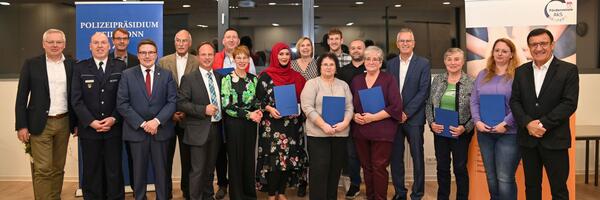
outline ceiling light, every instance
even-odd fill
[[[299,3],[294,3],[291,5],[298,6],[302,4]]]
[[[0,2],[0,5],[4,6],[8,6],[11,4],[8,2]]]
[[[272,6],[278,4],[274,2],[270,2],[270,3],[267,4],[270,5]]]
[[[350,22],[345,25],[347,26],[351,26],[355,23],[354,22]]]
[[[398,4],[394,5],[394,7],[398,8],[402,6],[401,4]]]
[[[312,7],[317,8],[319,7],[319,5],[315,5]]]
[[[448,1],[441,3],[445,5],[449,5],[452,4]]]
[[[192,6],[188,4],[185,4],[181,6],[184,8],[189,8]]]
[[[272,23],[272,26],[279,27],[277,26],[281,26],[277,23]]]
[[[203,28],[207,28],[208,26],[207,25],[199,24],[196,26]]]
[[[365,3],[361,1],[356,1],[355,4],[358,5],[362,5]]]

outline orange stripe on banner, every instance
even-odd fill
[[[477,133],[474,135],[469,148],[469,155],[467,164],[470,184],[469,199],[490,199],[487,183],[485,171],[479,148],[477,137]],[[567,186],[569,191],[570,199],[575,200],[575,134],[576,136],[575,127],[575,114],[573,114],[570,119],[571,139],[571,147],[569,151],[570,168],[569,177],[567,181]],[[520,162],[516,173],[516,177],[518,192],[518,199],[525,200],[525,193],[524,174],[522,166],[522,162]],[[551,199],[550,187],[548,181],[545,171],[543,172],[542,195],[542,199]]]

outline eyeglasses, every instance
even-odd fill
[[[530,43],[528,44],[531,49],[537,48],[537,47],[548,48],[551,43],[552,42],[540,42],[538,43]]]
[[[158,52],[153,51],[150,51],[146,52],[138,52],[138,55],[145,56],[152,56],[156,54]]]
[[[383,60],[379,58],[367,58],[366,57],[365,62],[380,62]]]
[[[48,44],[53,45],[61,45],[65,43],[65,41],[44,41]]]
[[[114,40],[121,41],[125,41],[130,39],[127,37],[116,37],[114,38],[112,39]]]
[[[415,40],[398,40],[398,43],[410,43],[414,41]]]

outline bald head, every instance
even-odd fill
[[[176,51],[179,56],[184,56],[188,53],[189,49],[190,48],[192,43],[192,39],[191,34],[186,30],[184,29],[177,32],[174,39]]]
[[[353,61],[358,62],[362,62],[364,58],[365,43],[361,40],[359,39],[357,39],[352,41],[351,40],[349,52],[351,56]]]
[[[102,60],[107,59],[110,46],[108,39],[108,38],[105,33],[100,32],[96,32],[96,33],[92,35],[90,42],[90,50],[92,54],[93,57],[100,60]]]

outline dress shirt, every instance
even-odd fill
[[[221,68],[235,68],[236,65],[235,62],[234,58],[231,57],[226,54],[228,53],[225,53],[223,63],[223,67]],[[252,57],[248,57],[249,61],[249,72],[256,75],[256,70]]]
[[[218,112],[222,112],[221,111],[220,92],[215,75],[212,69],[209,71],[208,71],[201,67],[199,67],[199,69],[202,75],[204,82],[205,87],[210,101],[211,102],[214,100],[211,98],[209,85],[208,81],[209,81],[207,74],[210,73],[212,74],[212,79],[216,95],[216,99],[215,99],[218,104],[219,105],[214,105],[218,108]],[[213,115],[211,118],[211,122],[217,122],[220,120],[216,120]],[[222,113],[221,116],[223,116]]]
[[[545,63],[541,66],[536,66],[535,62],[532,62],[534,78],[534,82],[535,86],[536,97],[538,97],[545,78],[547,72],[550,64],[554,58],[554,56],[550,56],[552,57]]]
[[[106,67],[108,58],[104,58],[103,60],[98,60],[97,58],[93,58],[96,65],[96,67],[100,67],[99,63],[102,62],[103,62],[102,69],[103,72],[106,72],[106,69],[105,71]]]
[[[155,65],[154,65],[149,69],[151,70],[150,73],[150,84],[151,92],[152,92],[154,80]],[[142,73],[143,80],[145,81],[147,79],[145,79],[147,71],[146,73],[146,70],[147,68],[140,64],[140,66]]]
[[[403,88],[406,77],[410,62],[414,54],[415,53],[411,53],[410,57],[406,60],[402,60],[402,58],[403,57],[399,56],[399,65],[400,63],[399,70],[399,87],[401,95],[402,95]]]
[[[64,62],[65,58],[64,55],[61,55],[61,59],[57,61],[51,61],[46,55],[46,61],[48,81],[50,97],[50,107],[48,113],[49,116],[54,116],[68,112],[68,106],[67,79]]]
[[[181,79],[185,72],[185,69],[187,64],[188,56],[189,54],[187,53],[183,56],[178,56],[180,55],[176,53],[176,60],[177,74],[176,74],[178,78],[178,84],[181,83]]]

